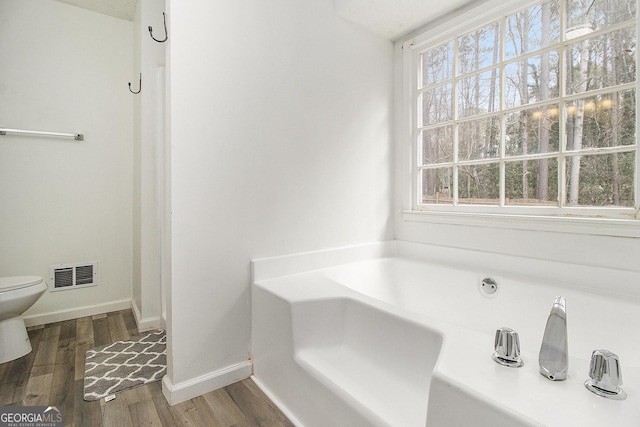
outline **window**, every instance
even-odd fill
[[[444,31],[432,30],[404,44],[409,96],[413,147],[412,210],[577,216],[638,219],[638,159],[636,137],[636,0],[552,0],[505,13],[496,14],[471,28]]]

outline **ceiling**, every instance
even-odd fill
[[[368,29],[392,41],[414,30],[423,25],[447,14],[467,4],[480,1],[478,0],[334,0],[335,12],[341,17]],[[56,0],[107,15],[126,20],[133,21],[138,0]]]
[[[480,2],[480,0],[334,0],[334,6],[337,14],[386,38],[394,40],[415,30],[427,23],[435,20],[467,4]]]
[[[129,21],[133,21],[138,0],[58,0],[58,1],[79,7],[110,16]]]

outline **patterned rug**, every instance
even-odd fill
[[[86,352],[84,383],[84,400],[89,401],[98,400],[106,396],[161,379],[166,374],[166,338],[164,330],[159,330],[136,340],[126,341],[119,341],[109,345],[94,348]]]

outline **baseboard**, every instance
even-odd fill
[[[131,301],[131,307],[137,327],[139,332],[143,332],[155,329],[162,328],[161,316],[157,316],[145,318],[143,318],[141,313],[137,305],[133,299]]]
[[[119,300],[106,303],[74,308],[70,309],[47,313],[24,316],[23,317],[26,326],[35,326],[74,319],[128,309],[131,307],[132,303],[130,299]]]
[[[214,390],[221,388],[236,382],[250,377],[252,369],[251,362],[247,361],[192,379],[174,385],[166,374],[162,380],[162,391],[168,403],[172,406],[202,395]]]

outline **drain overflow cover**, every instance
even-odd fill
[[[484,278],[481,283],[481,288],[482,292],[489,295],[494,293],[496,292],[498,288],[498,284],[497,283],[494,279],[490,278]]]

